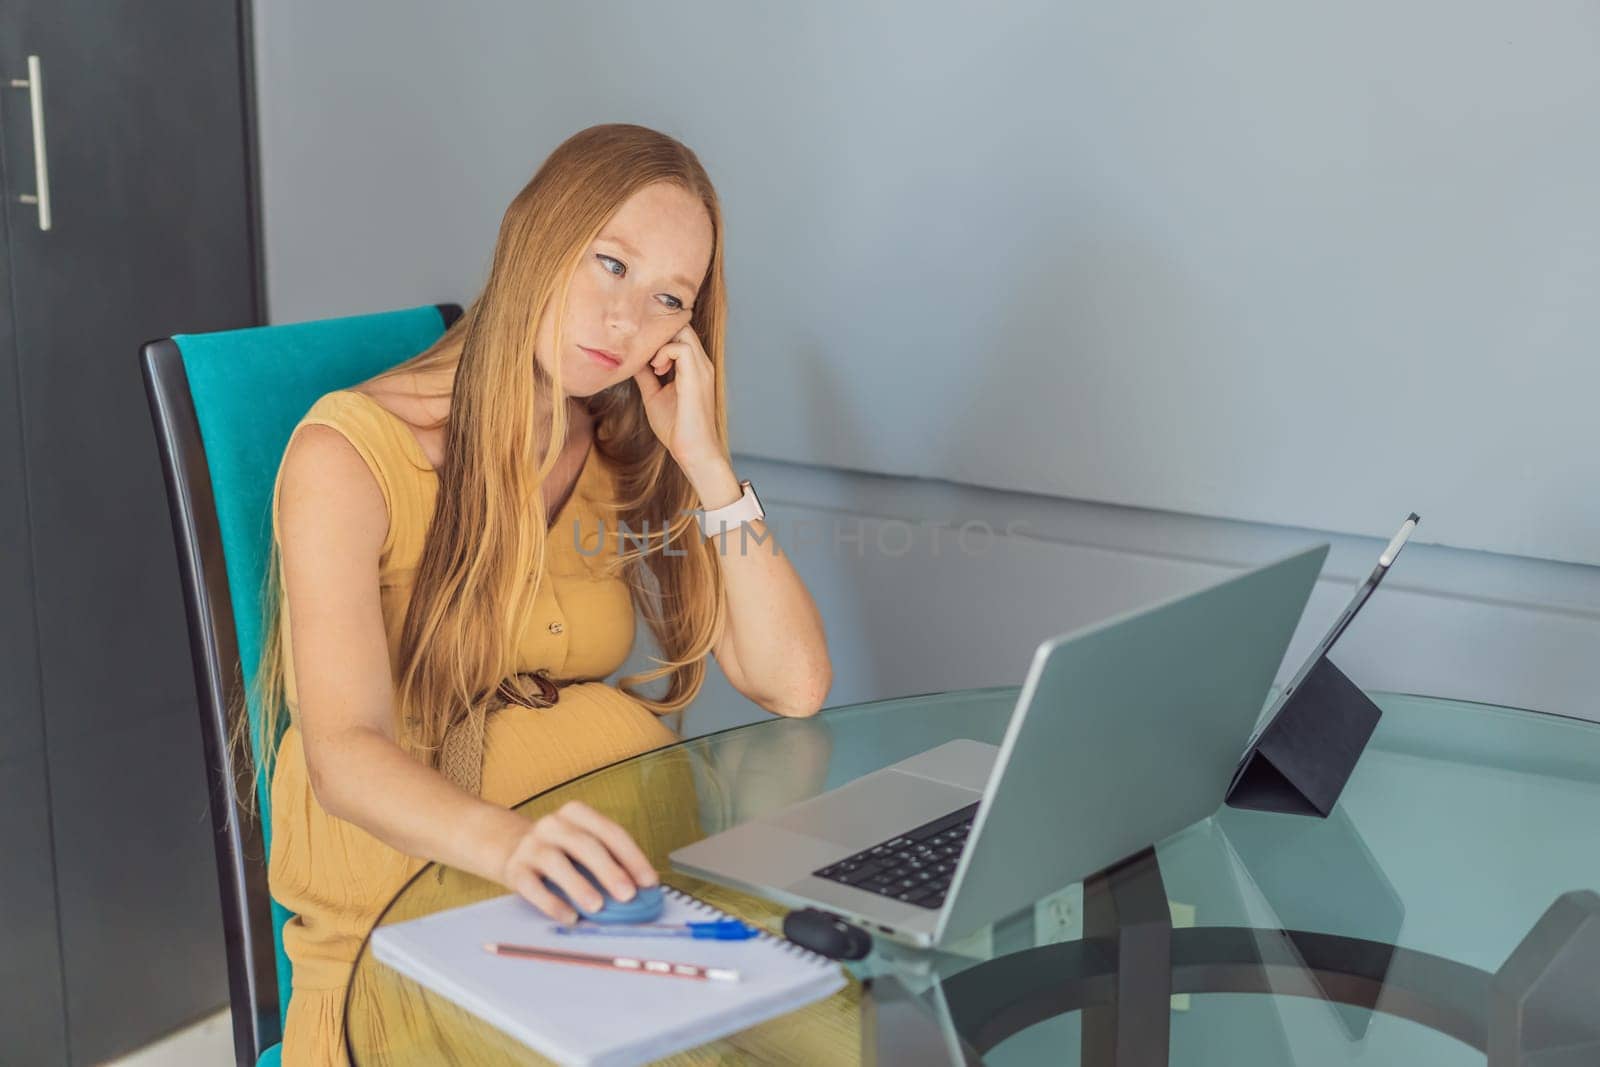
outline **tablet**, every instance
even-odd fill
[[[1420,521],[1419,515],[1412,512],[1381,554],[1375,568],[1357,589],[1355,595],[1325,636],[1317,645],[1305,662],[1292,678],[1264,718],[1262,727],[1252,738],[1246,749],[1247,754],[1253,749],[1261,734],[1275,719],[1283,707],[1316,665],[1330,650],[1383,579]]]

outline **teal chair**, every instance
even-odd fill
[[[269,896],[265,871],[271,840],[270,796],[264,782],[257,794],[261,820],[250,819],[236,803],[235,787],[247,771],[230,760],[228,697],[241,677],[247,692],[252,689],[262,644],[261,594],[271,547],[270,504],[275,474],[293,428],[319,396],[368,378],[425,349],[462,314],[457,305],[428,305],[399,311],[201,334],[180,334],[143,345],[142,368],[166,481],[183,585],[199,704],[223,916],[237,1063],[242,1067],[278,1063],[292,971],[282,946],[282,927],[292,915]],[[252,698],[248,707],[254,738],[261,711]]]

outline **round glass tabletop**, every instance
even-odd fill
[[[1515,951],[1526,973],[1536,923],[1546,943],[1559,922],[1547,916],[1561,895],[1600,886],[1600,724],[1458,701],[1376,693],[1383,718],[1331,816],[1323,819],[1224,808],[1159,844],[1141,869],[1168,902],[1170,959],[1159,957],[1161,1015],[1149,1028],[1170,1035],[1170,1064],[1484,1064],[1490,1036],[1489,985]],[[662,1062],[855,1062],[870,1050],[985,1063],[1078,1062],[1116,1030],[1115,1010],[1107,1008],[1122,959],[1122,997],[1131,1005],[1129,966],[1106,934],[1103,888],[1094,881],[1067,887],[937,952],[901,949],[880,938],[870,957],[847,965],[848,985],[823,1001]],[[674,871],[667,854],[687,844],[961,736],[998,744],[1020,688],[1012,686],[900,698],[831,709],[811,719],[772,719],[686,741],[603,768],[526,801],[516,809],[533,818],[576,798],[626,825],[667,883],[775,932],[781,928],[782,906]],[[358,958],[347,998],[347,1048],[356,1064],[539,1063],[533,1051],[375,960],[367,942]],[[396,896],[377,923],[384,926],[505,893],[503,886],[430,864]],[[1115,810],[1040,812],[1041,841],[1061,820],[1116,818]]]

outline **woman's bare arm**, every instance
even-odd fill
[[[579,858],[619,900],[631,897],[635,886],[653,884],[658,878],[639,848],[619,825],[577,802],[535,822],[469,794],[401,749],[395,735],[395,698],[379,592],[379,563],[389,519],[377,480],[348,440],[331,427],[312,425],[298,430],[286,455],[278,502],[283,579],[288,600],[298,704],[297,717],[309,779],[317,800],[329,814],[355,824],[398,851],[446,864],[508,886],[554,917],[571,920],[572,911],[542,885],[538,874],[547,875],[583,906],[598,907],[601,899],[570,864]]]

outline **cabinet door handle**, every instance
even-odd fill
[[[18,198],[23,204],[37,204],[39,228],[44,231],[51,230],[51,212],[42,93],[41,61],[38,55],[28,55],[28,79],[10,79],[11,88],[26,88],[29,92],[33,139],[36,187],[36,194],[21,194]]]

